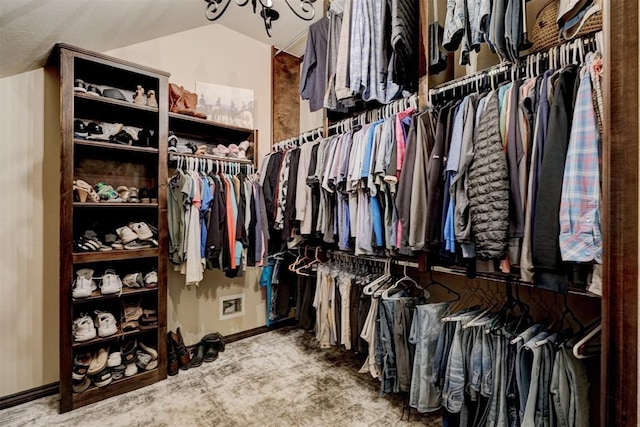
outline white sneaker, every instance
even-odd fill
[[[142,222],[136,223],[130,223],[129,226],[136,234],[139,240],[147,240],[153,238],[153,234],[150,228],[146,223]]]
[[[114,352],[110,354],[109,355],[107,363],[107,367],[113,368],[114,367],[121,365],[122,363],[121,353],[119,352]]]
[[[117,323],[113,314],[106,312],[96,312],[96,321],[98,332],[98,337],[107,337],[116,334],[118,331],[117,327]]]
[[[73,324],[73,333],[74,341],[79,342],[87,341],[92,339],[96,337],[96,329],[93,321],[91,317],[85,315],[75,320]]]
[[[91,296],[93,291],[98,288],[93,280],[85,278],[84,276],[78,276],[78,278],[74,281],[73,285],[72,294],[73,298],[85,298]]]
[[[135,362],[134,362],[126,365],[126,367],[124,375],[125,377],[129,377],[134,375],[137,374],[138,370],[138,368]]]
[[[105,271],[105,273],[102,278],[102,282],[100,286],[101,292],[104,295],[112,294],[121,293],[122,289],[122,282],[119,276],[115,272],[114,270],[110,269]]]
[[[121,242],[124,244],[126,244],[135,240],[138,238],[137,234],[127,226],[124,226],[117,229],[116,232],[120,238]]]

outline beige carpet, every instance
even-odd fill
[[[356,373],[362,360],[348,352],[335,349],[321,350],[314,348],[311,334],[293,329],[274,331],[229,344],[218,360],[189,371],[182,371],[177,375],[157,384],[60,415],[57,396],[41,399],[0,412],[0,426],[262,426],[343,426],[442,425],[440,416],[420,416],[412,409],[411,421],[407,421],[406,411],[401,422],[403,398],[395,395],[378,396],[379,382],[368,375]]]

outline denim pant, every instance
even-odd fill
[[[555,410],[557,425],[559,427],[568,427],[572,426],[581,427],[588,427],[589,421],[588,384],[586,370],[582,362],[574,357],[570,349],[562,347],[555,353],[555,362],[553,366],[550,389],[553,406]]]
[[[436,367],[433,359],[442,353],[435,350],[442,332],[448,324],[444,324],[440,320],[447,308],[449,303],[439,303],[437,304],[426,304],[416,306],[415,313],[413,317],[409,339],[409,343],[415,345],[415,354],[413,365],[409,403],[411,407],[415,408],[420,412],[430,412],[438,410],[441,405],[441,390],[436,385]]]
[[[393,392],[399,392],[396,359],[395,346],[393,337],[394,331],[394,322],[395,302],[392,300],[383,300],[380,305],[379,316],[379,322],[380,342],[382,350],[382,370],[380,396]],[[379,354],[375,354],[378,361],[379,359]]]
[[[519,384],[521,407],[520,406],[521,424],[524,426],[535,426],[535,416],[538,394],[544,392],[544,388],[539,387],[544,384],[540,380],[544,365],[542,346],[536,345],[536,342],[543,340],[549,336],[549,331],[543,331],[524,344],[519,353],[520,367],[519,376],[522,380]],[[529,385],[528,390],[525,389],[527,384]]]
[[[412,298],[406,297],[400,297],[397,299],[393,300],[394,306],[393,333],[393,337],[396,356],[397,378],[399,392],[409,392],[411,384],[411,372],[413,360],[413,355],[408,340],[411,328],[412,316],[412,310],[406,307],[406,303]]]

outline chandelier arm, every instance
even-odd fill
[[[204,0],[207,4],[205,11],[205,17],[210,21],[214,21],[220,18],[225,12],[230,4],[231,0]]]
[[[301,19],[308,21],[314,19],[315,15],[315,10],[313,6],[316,0],[300,0],[300,7],[301,13],[297,10],[290,4],[289,0],[285,0],[285,2],[292,12]]]

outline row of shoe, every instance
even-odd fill
[[[172,132],[169,132],[168,145],[168,151],[172,153],[184,154],[207,155],[218,157],[245,159],[247,158],[247,151],[251,145],[248,141],[244,141],[239,144],[231,144],[227,146],[220,144],[213,147],[209,151],[209,146],[205,144],[197,145],[190,141],[185,142],[179,140],[177,136]]]
[[[74,341],[79,342],[85,342],[97,337],[104,338],[114,335],[119,332],[123,333],[140,330],[148,330],[156,328],[158,324],[157,310],[153,309],[145,309],[141,307],[140,302],[134,303],[124,304],[123,314],[119,328],[114,314],[107,312],[95,310],[95,320],[90,316],[83,314],[73,321],[73,333]]]
[[[130,126],[125,126],[121,123],[113,123],[75,119],[74,122],[74,138],[109,142],[128,146],[151,147],[158,147],[158,138],[155,130]]]
[[[107,269],[102,276],[94,276],[94,270],[88,268],[78,269],[72,288],[72,295],[74,299],[86,298],[92,295],[94,291],[100,289],[100,294],[104,295],[121,294],[124,286],[131,288],[146,288],[150,289],[157,288],[158,284],[157,271],[151,271],[143,276],[141,272],[130,273],[126,274],[123,279],[112,269]]]
[[[168,375],[172,376],[177,374],[180,369],[185,370],[192,368],[199,367],[204,362],[212,362],[216,360],[220,352],[224,352],[225,348],[225,344],[222,335],[217,332],[205,335],[198,343],[188,348],[184,343],[180,328],[179,326],[174,334],[173,330],[167,333]]]
[[[98,387],[103,387],[114,381],[137,374],[139,370],[148,371],[156,368],[158,355],[157,350],[141,342],[129,341],[120,350],[109,353],[109,349],[100,348],[96,353],[78,353],[74,358],[74,364],[72,372],[73,388],[74,393],[81,393],[88,389],[92,383]]]
[[[98,251],[103,252],[110,251],[115,249],[119,250],[124,249],[131,250],[151,248],[158,245],[157,238],[157,228],[143,222],[132,222],[127,226],[123,226],[116,229],[117,234],[111,233],[104,234],[104,243],[99,239],[96,232],[92,230],[86,230],[82,236],[75,241],[74,246],[75,250],[81,252],[94,252]]]
[[[100,96],[122,101],[130,102],[121,90],[116,88],[108,87],[103,86],[101,90],[96,84],[88,84],[80,79],[75,79],[74,84],[74,91],[100,97]],[[158,106],[155,90],[148,90],[145,94],[145,91],[141,85],[137,85],[135,93],[132,100],[133,103],[141,105],[146,105],[152,107],[157,108]]]
[[[157,203],[157,197],[151,197],[151,191],[144,187],[138,190],[138,187],[121,185],[116,188],[104,182],[100,182],[93,186],[83,180],[78,179],[73,182],[73,188],[77,201],[83,202],[140,203]]]

